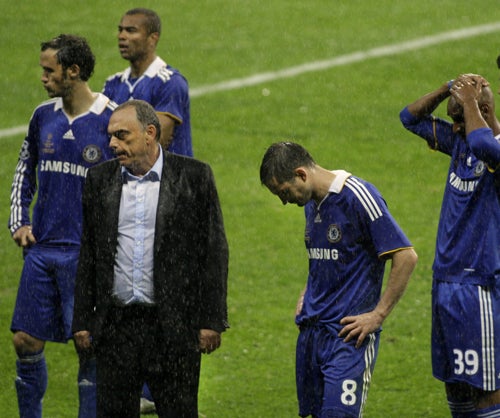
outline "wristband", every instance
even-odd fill
[[[447,82],[448,90],[452,90],[451,89],[453,85],[454,81],[453,79]]]

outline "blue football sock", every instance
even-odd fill
[[[150,401],[153,401],[153,399],[149,388],[147,384],[144,384],[143,387],[142,391],[141,398],[144,398]]]
[[[474,402],[470,401],[459,402],[448,399],[448,402],[452,418],[477,418]]]
[[[500,418],[500,405],[499,404],[485,408],[477,410],[477,417],[480,418]]]
[[[42,418],[42,402],[47,386],[47,367],[43,351],[27,354],[20,356],[16,362],[17,378],[16,376],[15,385],[17,393],[20,418]]]
[[[79,404],[79,409],[78,418],[96,418],[96,361],[95,356],[91,358],[84,358],[80,359],[80,366],[78,374]]]

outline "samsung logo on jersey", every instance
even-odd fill
[[[306,251],[308,251],[309,259],[318,260],[337,260],[338,258],[338,250],[336,249],[320,248],[310,248]]]
[[[458,190],[462,192],[473,192],[477,186],[478,184],[478,180],[468,181],[463,180],[454,173],[452,172],[450,175],[449,182],[451,186]]]
[[[89,169],[83,166],[72,163],[60,161],[46,160],[42,160],[40,166],[40,171],[45,172],[56,172],[60,173],[76,175],[77,176],[86,177],[87,171]]]

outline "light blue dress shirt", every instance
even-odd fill
[[[149,172],[142,177],[133,176],[126,168],[122,167],[123,183],[119,214],[117,254],[115,259],[113,295],[120,302],[126,305],[135,303],[146,304],[154,304],[154,287],[153,280],[155,224],[161,177],[163,166],[163,152],[160,145],[160,152],[159,157]]]

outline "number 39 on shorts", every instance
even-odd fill
[[[453,351],[455,359],[454,362],[455,365],[454,372],[457,375],[461,375],[465,373],[467,375],[472,375],[476,374],[479,368],[479,356],[475,350],[464,350],[454,349]]]

